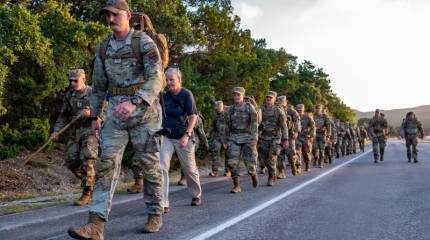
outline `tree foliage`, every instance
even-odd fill
[[[239,17],[234,14],[230,0],[129,0],[132,11],[146,13],[150,16],[157,31],[167,35],[172,64],[179,65],[183,72],[185,86],[193,91],[199,110],[208,117],[213,110],[213,102],[219,99],[231,104],[231,89],[235,86],[244,86],[248,94],[254,96],[260,105],[264,99],[265,92],[271,89],[286,95],[292,104],[304,103],[310,111],[319,102],[327,106],[333,116],[344,121],[353,121],[354,113],[331,89],[329,75],[309,61],[299,63],[297,57],[283,49],[268,49],[264,39],[253,39],[250,30],[241,28]],[[17,119],[46,117],[53,119],[49,114],[58,112],[60,94],[68,87],[67,72],[72,68],[83,68],[90,74],[94,47],[109,31],[103,20],[99,15],[99,11],[106,1],[102,0],[79,1],[73,0],[16,0],[2,2],[0,10],[0,106],[1,122],[16,128]]]

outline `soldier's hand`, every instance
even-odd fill
[[[298,133],[296,132],[294,132],[292,136],[293,141],[294,140],[298,138]]]
[[[87,108],[83,109],[81,114],[81,118],[88,118],[92,115],[91,114],[90,108]]]
[[[228,144],[223,144],[225,150],[229,149],[228,148]]]
[[[113,114],[113,116],[118,118],[122,120],[125,120],[130,117],[130,116],[135,109],[136,109],[136,105],[132,104],[130,101],[127,101],[120,103],[114,110],[112,114]]]
[[[287,140],[286,139],[283,143],[283,147],[284,149],[288,149],[289,147],[289,141]]]
[[[91,134],[98,139],[100,138],[101,122],[101,120],[99,119],[92,121],[91,126]]]
[[[251,140],[250,145],[252,147],[256,147],[257,145],[257,140]]]
[[[186,133],[184,136],[182,136],[179,143],[180,143],[180,147],[183,148],[184,148],[188,145],[189,137]]]
[[[57,132],[53,132],[50,137],[50,140],[53,141],[58,141],[59,140],[59,136]]]

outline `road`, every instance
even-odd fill
[[[164,218],[164,225],[161,232],[154,234],[140,234],[146,218],[142,196],[116,196],[110,220],[106,227],[106,239],[173,239],[177,240],[184,239],[200,240],[207,239],[293,239],[297,240],[334,239],[391,239],[430,239],[430,160],[430,144],[420,144],[420,164],[407,163],[404,144],[398,141],[392,141],[387,145],[385,161],[374,165],[370,147],[366,147],[366,152],[336,160],[334,164],[323,169],[315,169],[310,173],[305,173],[297,177],[291,177],[277,182],[275,188],[265,187],[267,177],[261,178],[263,185],[257,189],[253,189],[249,177],[242,177],[242,194],[229,194],[232,184],[229,178],[218,178],[216,182],[203,176],[203,202],[201,207],[189,207],[191,199],[186,189],[178,189],[171,194],[171,211]],[[65,230],[72,225],[76,226],[85,223],[87,215],[86,208],[67,206],[58,206],[45,209],[0,217],[0,239],[69,239]]]

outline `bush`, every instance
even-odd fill
[[[17,153],[26,149],[29,150],[33,150],[40,146],[40,145],[48,140],[50,127],[48,119],[25,118],[20,120],[15,128],[11,128],[7,123],[0,126],[0,159],[3,159],[15,157]]]

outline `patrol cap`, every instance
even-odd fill
[[[278,96],[277,99],[277,103],[283,106],[286,106],[287,104],[287,100],[286,96]]]
[[[304,104],[298,104],[296,107],[297,110],[304,110]]]
[[[69,76],[69,80],[74,80],[78,79],[78,78],[81,74],[84,75],[85,75],[85,71],[82,69],[72,69],[71,71],[70,69]]]
[[[108,0],[106,4],[102,9],[100,12],[100,14],[106,13],[107,12],[111,12],[117,14],[122,10],[129,12],[129,8],[128,4],[126,0]]]
[[[255,100],[253,96],[252,95],[248,95],[243,98],[246,100]]]
[[[277,96],[277,92],[273,91],[268,91],[265,96],[268,97],[276,98]]]
[[[380,109],[376,109],[375,112],[379,113],[380,111]]]
[[[215,101],[215,107],[219,107],[223,105],[223,101],[219,100],[220,101]]]
[[[233,93],[237,93],[242,95],[243,97],[245,94],[245,89],[242,87],[234,87],[233,89]]]
[[[322,104],[318,104],[314,107],[317,108],[323,108],[323,105]]]

